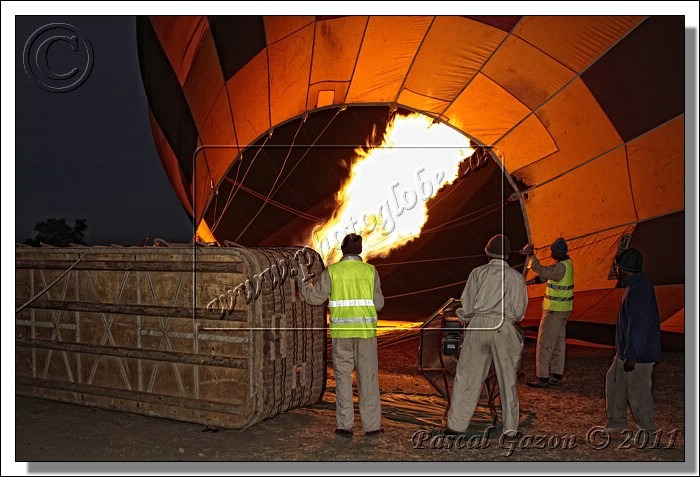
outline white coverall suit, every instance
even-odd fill
[[[458,317],[463,320],[470,320],[457,365],[447,422],[447,428],[462,433],[467,429],[479,400],[486,376],[493,361],[497,376],[502,406],[504,433],[517,432],[519,417],[519,404],[516,387],[517,373],[524,344],[518,331],[513,325],[524,317],[528,301],[525,279],[521,274],[512,268],[503,260],[494,258],[487,264],[472,270],[461,297],[462,308],[457,310]]]

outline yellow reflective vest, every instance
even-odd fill
[[[374,304],[374,287],[375,267],[360,260],[344,260],[327,267],[331,280],[331,293],[329,298],[330,320],[330,338],[371,338],[376,336],[377,314]]]
[[[564,277],[559,281],[547,280],[547,287],[543,303],[543,309],[550,311],[569,311],[573,310],[574,278],[573,266],[570,258],[559,262],[565,265],[566,269]]]

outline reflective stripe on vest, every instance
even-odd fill
[[[374,300],[330,300],[329,303],[329,307],[338,307],[359,306],[374,306]]]
[[[551,311],[570,311],[573,309],[574,281],[574,275],[572,261],[568,259],[560,262],[565,266],[566,270],[564,277],[559,281],[548,280],[547,287],[543,303],[543,309]]]
[[[330,332],[331,338],[371,338],[376,336],[377,314],[373,301],[375,268],[360,260],[343,260],[329,266],[328,270],[331,280],[331,294],[329,299],[330,319]]]

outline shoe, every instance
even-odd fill
[[[335,429],[335,434],[346,438],[352,438],[353,434],[352,430],[343,429],[337,428],[339,429]]]
[[[372,431],[365,432],[365,436],[378,436],[383,434],[384,433],[384,429],[383,428],[379,428],[379,429]]]
[[[449,428],[450,427],[444,427],[439,431],[439,435],[450,436],[457,436],[463,434],[464,434]]]
[[[560,387],[563,386],[563,379],[559,379],[555,377],[553,377],[549,379],[549,385],[552,386]]]
[[[622,433],[627,430],[625,428],[610,426],[605,426],[605,430],[610,434],[620,434]]]
[[[539,388],[547,388],[550,386],[550,382],[549,378],[539,378],[535,381],[526,382],[526,385],[530,387]]]

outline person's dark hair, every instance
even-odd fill
[[[346,235],[341,244],[341,248],[343,255],[353,254],[357,255],[361,254],[362,250],[362,236],[352,233],[347,235]]]

